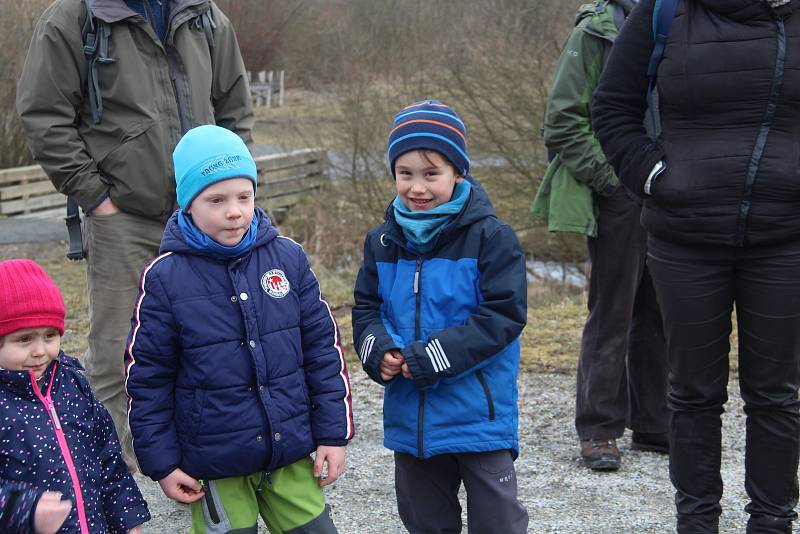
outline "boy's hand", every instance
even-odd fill
[[[187,504],[194,502],[200,499],[204,496],[201,485],[198,480],[191,477],[181,470],[177,468],[159,482],[163,492],[168,497],[179,502]]]
[[[70,512],[72,506],[71,501],[67,500],[61,501],[62,495],[60,492],[47,491],[41,495],[37,503],[34,513],[34,532],[37,534],[54,534],[59,530]]]
[[[314,468],[314,476],[319,479],[319,486],[325,486],[335,482],[345,469],[345,446],[327,446],[321,445],[317,447]],[[327,463],[327,475],[323,476],[323,464]]]
[[[127,534],[141,534],[141,526],[137,526],[127,531]]]
[[[401,367],[406,363],[400,351],[393,349],[384,354],[381,362],[379,366],[380,376],[383,381],[388,381],[401,372]]]
[[[403,377],[410,380],[413,380],[413,377],[407,364],[407,363],[403,362],[401,370],[402,370]]]

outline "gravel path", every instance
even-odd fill
[[[575,389],[573,376],[546,374],[524,374],[520,380],[520,420],[521,454],[516,464],[522,503],[526,505],[531,519],[528,533],[674,533],[673,489],[669,481],[667,456],[631,451],[627,434],[620,442],[624,466],[617,473],[594,473],[581,465],[572,421]],[[382,390],[358,370],[351,376],[357,436],[348,448],[348,469],[342,478],[326,492],[339,531],[343,534],[389,534],[406,532],[396,514],[393,487],[392,453],[382,447],[381,408]],[[744,419],[735,377],[731,377],[730,399],[724,419],[723,477],[726,489],[720,531],[724,533],[744,532],[746,516],[742,509],[746,501],[743,486]],[[189,532],[189,508],[168,501],[161,493],[157,484],[142,477],[137,477],[155,518],[143,528],[146,534]]]

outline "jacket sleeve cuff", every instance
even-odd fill
[[[345,439],[336,439],[330,438],[332,439],[317,439],[317,446],[337,446],[335,447],[347,446],[349,443],[349,441]]]
[[[404,349],[402,353],[411,374],[413,382],[418,389],[425,389],[435,384],[439,378],[430,359],[426,356],[422,356],[414,349],[422,348],[422,344],[417,342]]]
[[[650,196],[653,192],[653,187],[658,176],[665,170],[666,166],[663,160],[660,160],[654,165],[647,178],[645,182],[643,187],[645,195]]]
[[[359,356],[362,360],[362,366],[364,370],[371,379],[381,385],[386,386],[393,380],[385,381],[381,378],[379,368],[384,354],[389,351],[397,348],[393,340],[390,336],[384,339],[378,338],[377,340],[373,335],[373,341],[374,345],[370,347],[369,334],[362,342],[362,347]],[[365,349],[370,348],[370,350]]]
[[[145,523],[152,519],[146,504],[142,504],[125,510],[123,517],[121,519],[119,528],[109,529],[110,534],[125,534],[132,529]],[[109,520],[109,527],[111,527],[111,523]]]

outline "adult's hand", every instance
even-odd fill
[[[110,197],[108,197],[92,210],[90,214],[103,216],[106,215],[112,215],[117,213],[121,210],[114,204]]]

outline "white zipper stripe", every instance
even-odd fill
[[[439,372],[445,369],[444,362],[441,355],[435,345],[431,342],[429,345],[435,356],[439,365],[439,369],[438,370]]]
[[[376,338],[373,334],[369,334],[364,340],[361,347],[360,354],[361,359],[363,363],[366,363],[369,356],[371,352]]]
[[[449,368],[452,366],[451,365],[447,357],[445,352],[438,339],[434,339],[433,342],[437,348],[439,352],[440,353],[445,365],[445,368]]]
[[[426,352],[427,353],[432,365],[435,372],[439,371],[437,362],[435,359],[434,354],[430,347],[426,346],[425,348]]]

